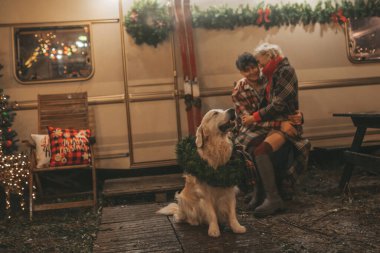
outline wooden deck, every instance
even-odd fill
[[[125,196],[127,195],[147,193],[154,193],[156,197],[156,202],[167,202],[166,193],[172,191],[181,190],[184,186],[184,179],[181,174],[169,174],[167,175],[158,175],[152,176],[132,177],[126,178],[112,179],[106,180],[104,184],[103,195],[105,197]]]
[[[222,252],[281,252],[279,242],[273,242],[271,236],[262,236],[267,232],[260,229],[256,229],[252,226],[254,219],[252,216],[244,216],[240,215],[239,219],[243,225],[247,226],[247,233],[243,234],[234,234],[228,227],[221,227],[221,237],[217,238],[212,238],[207,235],[207,226],[193,226],[183,223],[174,223],[172,217],[168,217],[154,213],[164,204],[154,203],[152,204],[130,205],[111,207],[107,207],[103,209],[101,223],[93,249],[94,253],[115,252]]]

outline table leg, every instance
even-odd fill
[[[367,127],[357,127],[357,129],[351,146],[350,150],[356,152],[358,152],[359,151],[366,132]],[[354,167],[352,164],[348,163],[346,163],[344,168],[343,173],[340,180],[339,187],[342,191],[349,182],[352,174],[353,168]]]

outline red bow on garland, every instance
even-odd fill
[[[258,17],[256,21],[257,26],[258,25],[261,25],[263,22],[264,19],[265,23],[269,23],[272,21],[269,18],[269,16],[271,12],[268,6],[265,10],[265,14],[262,8],[259,8],[257,12],[258,13]]]
[[[130,20],[135,23],[138,21],[138,16],[140,15],[136,12],[138,11],[133,10],[130,15]]]
[[[336,13],[332,13],[331,16],[331,20],[335,23],[339,23],[337,22],[342,21],[344,23],[348,22],[347,21],[347,19],[343,14],[343,10],[341,7]]]

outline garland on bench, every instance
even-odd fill
[[[245,173],[245,163],[242,158],[234,154],[232,158],[226,165],[221,166],[216,170],[210,166],[199,156],[195,143],[195,137],[190,136],[183,139],[177,144],[176,151],[178,163],[181,168],[186,173],[190,174],[194,176],[199,180],[208,184],[212,186],[219,187],[229,187],[239,185],[244,181]]]

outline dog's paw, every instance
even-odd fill
[[[246,227],[239,225],[235,225],[235,226],[230,229],[232,229],[234,233],[245,233],[246,231]]]
[[[183,220],[178,214],[174,214],[173,217],[175,223],[182,223],[183,221]]]
[[[218,226],[209,226],[208,235],[211,237],[219,237],[220,235],[220,231]]]

